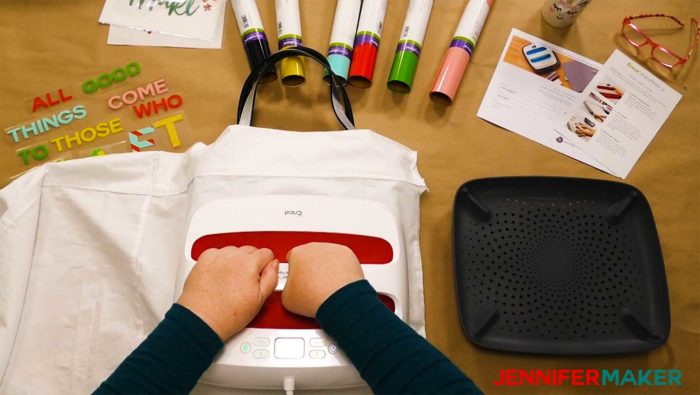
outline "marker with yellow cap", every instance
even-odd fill
[[[302,46],[302,35],[300,13],[298,0],[275,0],[278,35],[278,47],[280,51],[289,48]],[[299,86],[305,83],[304,65],[301,57],[289,57],[281,60],[280,70],[282,83],[288,86]]]

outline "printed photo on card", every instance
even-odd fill
[[[613,174],[621,178],[626,177],[682,97],[679,93],[621,52],[616,50],[584,91],[582,96],[560,119],[555,127],[557,132],[573,143],[584,152],[611,170]]]
[[[594,61],[516,29],[513,29],[506,44],[477,114],[481,118],[575,159],[604,171],[611,172],[569,140],[556,131],[554,127],[560,116],[569,110],[602,66]],[[581,113],[574,123],[586,124],[586,115]],[[588,118],[595,119],[591,114]]]

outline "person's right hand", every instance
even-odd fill
[[[282,296],[282,302],[285,308],[291,312],[314,318],[322,303],[341,288],[346,285],[364,278],[360,264],[354,253],[347,247],[338,244],[322,243],[310,243],[293,248],[288,254],[289,271],[287,281]]]

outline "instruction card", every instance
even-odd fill
[[[585,89],[574,105],[559,119],[555,128],[563,136],[611,171],[613,175],[625,178],[682,97],[679,93],[619,51],[617,49]]]
[[[521,31],[513,28],[477,114],[481,118],[580,161],[610,173],[606,167],[555,130],[556,124],[563,115],[577,103],[583,91],[603,65]]]
[[[219,17],[225,6],[225,0],[191,0],[171,1],[149,0],[106,0],[105,5],[99,19],[100,23],[113,25],[150,32],[156,32],[181,37],[203,40],[213,40]]]

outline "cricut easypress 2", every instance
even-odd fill
[[[407,272],[402,240],[394,215],[382,204],[369,201],[330,197],[274,195],[216,201],[204,205],[193,214],[186,238],[184,260],[179,277],[179,289],[201,253],[210,248],[249,245],[270,248],[281,261],[286,260],[287,252],[295,246],[314,241],[344,244],[353,250],[360,260],[366,278],[378,292],[382,301],[403,321],[407,316]],[[279,280],[276,290],[268,300],[257,317],[242,331],[227,342],[224,350],[202,377],[201,382],[227,387],[271,389],[282,388],[284,378],[293,378],[297,388],[341,388],[364,385],[363,381],[354,367],[329,336],[322,331],[315,320],[290,313],[281,305],[281,293],[286,283],[288,265],[282,261],[279,270]]]

